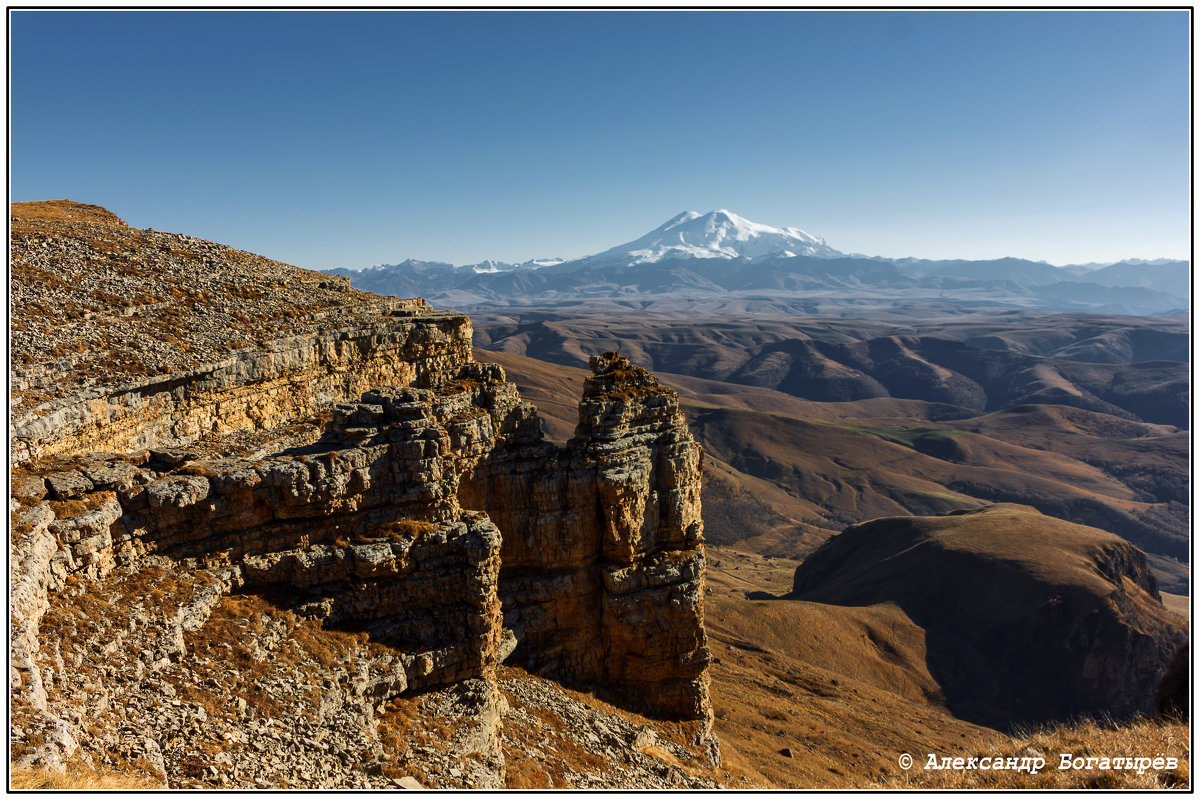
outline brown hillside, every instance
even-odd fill
[[[616,349],[655,371],[776,390],[812,401],[839,402],[888,397],[957,406],[977,414],[1022,404],[1049,403],[1072,406],[1125,418],[1183,426],[1188,424],[1187,328],[1177,320],[1073,314],[983,313],[958,316],[952,325],[929,309],[911,311],[911,318],[890,320],[784,315],[768,310],[706,315],[703,311],[627,313],[566,315],[559,311],[501,311],[476,316],[477,345],[573,366],[584,366],[590,353]],[[1090,347],[1100,337],[1105,341],[1101,363],[1091,362]]]
[[[161,374],[186,372],[222,361],[237,352],[261,348],[280,338],[376,321],[394,309],[414,305],[414,301],[380,297],[351,289],[346,279],[310,271],[195,237],[129,227],[112,212],[97,206],[62,200],[11,204],[10,271],[11,325],[9,341],[14,414],[49,414],[54,401],[81,392],[103,393],[103,387],[113,387]]]
[[[969,421],[928,424],[903,419],[820,421],[751,412],[711,410],[692,415],[692,429],[708,452],[743,472],[783,487],[826,520],[824,527],[843,527],[872,517],[899,514],[935,514],[992,502],[1013,502],[1031,505],[1053,516],[1110,530],[1153,552],[1180,558],[1187,557],[1186,508],[1176,500],[1178,483],[1186,474],[1185,438],[1173,435],[1134,442],[1095,441],[1091,451],[1110,448],[1104,457],[1080,448],[1078,456],[1011,443],[1000,433],[992,437]],[[1050,415],[1041,423],[1046,434],[1056,429]],[[1155,480],[1153,469],[1164,477]]]
[[[706,537],[710,542],[738,545],[749,551],[778,556],[802,557],[835,532],[867,518],[898,514],[934,514],[1001,501],[1031,505],[1048,515],[1109,530],[1128,539],[1152,554],[1152,565],[1165,590],[1187,592],[1188,574],[1186,564],[1188,535],[1188,436],[1170,427],[1138,422],[1064,406],[1031,405],[979,416],[945,416],[949,408],[919,401],[888,398],[837,403],[816,403],[772,390],[662,373],[659,378],[679,391],[692,431],[706,449],[705,496]],[[573,434],[577,416],[572,396],[585,371],[510,353],[476,350],[478,359],[499,361],[524,394],[537,402],[546,431],[563,442]]]
[[[128,227],[126,223],[110,211],[96,205],[78,203],[67,199],[63,200],[19,202],[10,204],[10,215],[14,232],[25,232],[37,229],[40,223],[80,222]]]
[[[714,654],[712,693],[726,769],[749,774],[757,784],[783,788],[1178,788],[1190,783],[1187,724],[1138,721],[1116,725],[1085,721],[1011,736],[957,719],[947,709],[927,662],[926,633],[896,605],[848,606],[771,598],[786,593],[793,583],[795,560],[766,557],[710,545],[707,625]],[[1006,772],[964,771],[927,772],[922,769],[924,755],[934,751],[942,756],[1026,755],[1031,747],[1042,753],[1164,754],[1180,758],[1177,769],[1124,773],[1046,769],[1035,776]],[[917,756],[915,768],[901,769],[897,757],[906,752]]]
[[[938,688],[924,664],[924,633],[896,607],[854,608],[770,599],[788,592],[796,561],[768,558],[710,545],[706,623],[714,655],[712,692],[725,768],[747,773],[756,784],[780,788],[857,788],[904,775],[896,760],[900,753],[935,748],[948,754],[966,754],[971,747],[999,744],[1006,739],[998,732],[954,718],[936,698]]]
[[[1097,714],[1121,718],[1152,711],[1153,693],[1169,661],[1187,636],[1181,620],[1164,608],[1142,552],[1114,535],[1046,517],[1027,507],[1001,505],[938,517],[906,517],[879,519],[851,527],[822,546],[797,569],[791,598],[840,606],[871,607],[893,603],[926,632],[926,664],[956,716],[1000,728]]]

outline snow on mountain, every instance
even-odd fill
[[[548,266],[552,266],[565,262],[560,257],[550,259],[534,259],[514,264],[510,263],[491,260],[486,260],[477,264],[467,265],[458,267],[459,270],[469,270],[479,274],[489,274],[529,269],[537,269]]]
[[[684,212],[638,239],[578,260],[537,259],[516,263],[489,260],[467,265],[412,260],[356,271],[335,268],[331,273],[350,276],[355,288],[404,297],[421,297],[448,307],[557,304],[564,302],[624,302],[633,298],[714,298],[765,295],[787,303],[800,297],[810,310],[834,297],[853,303],[908,298],[917,303],[963,301],[973,305],[1124,314],[1172,313],[1189,307],[1191,271],[1188,261],[1126,261],[1115,264],[1058,267],[1025,259],[939,260],[853,256],[832,249],[822,239],[797,228],[764,226],[722,209],[706,213]]]
[[[409,258],[397,264],[378,264],[361,268],[349,267],[325,270],[346,275],[376,271],[384,271],[400,269],[429,271],[437,270],[462,273],[487,274],[510,272],[518,270],[532,270],[564,263],[565,259],[558,258],[542,259],[533,259],[518,263],[503,262],[489,259],[475,264],[455,265],[447,262],[418,260]]]
[[[845,254],[826,245],[823,239],[793,227],[780,228],[753,222],[725,209],[704,213],[690,211],[680,214],[638,239],[571,262],[561,258],[533,259],[518,263],[509,263],[490,259],[474,264],[458,265],[409,259],[396,265],[381,264],[367,269],[371,270],[401,268],[412,266],[435,267],[460,273],[491,274],[540,269],[565,264],[588,266],[610,265],[629,266],[673,259],[743,259],[757,261],[772,257],[812,256],[826,258],[844,258]]]
[[[642,237],[581,260],[588,264],[618,262],[629,264],[654,263],[669,259],[748,259],[754,261],[775,256],[791,257],[798,255],[834,258],[844,255],[825,244],[824,240],[797,228],[779,228],[753,222],[724,209],[703,214],[693,211],[684,212]]]

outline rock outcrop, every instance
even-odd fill
[[[335,402],[354,400],[375,386],[406,385],[452,371],[470,355],[471,321],[460,314],[436,311],[417,299],[384,298],[351,289],[347,280],[305,270],[194,237],[130,227],[105,209],[66,201],[11,205],[12,324],[10,333],[11,455],[18,462],[41,455],[171,446],[245,429],[271,429]]]
[[[14,758],[21,764],[61,764],[73,755],[100,766],[133,762],[172,786],[304,785],[306,779],[283,768],[247,778],[253,758],[184,747],[234,696],[213,691],[228,680],[239,698],[231,713],[255,730],[268,731],[279,714],[316,714],[290,740],[299,751],[318,752],[319,730],[343,730],[338,751],[354,778],[345,785],[386,786],[401,778],[407,753],[388,746],[387,704],[439,691],[472,722],[463,744],[473,766],[441,775],[428,759],[421,778],[437,785],[503,787],[505,766],[499,736],[504,711],[495,676],[501,661],[618,699],[624,707],[691,724],[693,745],[719,764],[708,694],[708,650],[703,627],[704,558],[700,502],[701,451],[688,433],[675,393],[616,353],[594,359],[575,438],[561,449],[544,440],[534,406],[521,399],[500,368],[471,359],[469,320],[417,303],[356,308],[349,328],[328,307],[311,327],[210,362],[122,383],[120,374],[41,400],[26,398],[14,418],[11,579]],[[285,697],[312,691],[314,680],[335,698],[297,709]],[[26,383],[65,368],[58,362],[23,367]],[[310,767],[313,785],[337,784],[342,771]],[[32,254],[80,249],[58,237]],[[118,240],[137,234],[101,218]],[[279,672],[280,658],[302,675]],[[243,625],[249,641],[230,634]]]
[[[465,506],[484,508],[505,533],[500,584],[506,624],[515,631],[518,644],[515,658],[528,667],[592,686],[605,686],[651,711],[694,720],[709,715],[706,668],[710,658],[703,627],[704,564],[700,510],[701,451],[689,435],[675,393],[614,352],[592,359],[593,377],[586,383],[576,435],[561,451],[536,438],[515,437],[472,466],[460,491]]]
[[[396,314],[398,318],[351,327],[326,329],[269,343],[262,349],[240,351],[220,361],[117,385],[90,386],[62,398],[55,398],[17,416],[11,432],[13,460],[22,461],[44,454],[68,454],[103,449],[123,451],[151,447],[174,446],[243,429],[271,429],[336,401],[353,400],[374,386],[421,384],[462,364],[470,352],[471,329],[469,320],[461,315],[396,304],[379,310]]]

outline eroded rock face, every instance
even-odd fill
[[[11,432],[13,460],[22,461],[44,454],[68,454],[100,449],[125,450],[188,444],[200,438],[248,428],[268,429],[310,413],[316,408],[334,401],[353,400],[373,386],[425,384],[461,364],[470,354],[471,329],[469,320],[461,315],[427,310],[422,305],[404,309],[402,301],[391,311],[420,317],[331,330],[274,341],[263,349],[240,351],[222,361],[201,365],[184,372],[146,378],[115,386],[97,386],[42,405],[33,412],[17,413]]]
[[[202,459],[179,449],[127,454],[97,454],[22,468],[13,484],[18,536],[14,541],[14,687],[29,695],[28,713],[63,730],[62,745],[32,753],[32,761],[62,759],[79,745],[41,682],[47,670],[37,624],[66,586],[82,579],[99,586],[157,564],[222,576],[210,601],[163,637],[177,643],[151,659],[147,675],[186,655],[182,630],[202,630],[216,601],[229,591],[260,593],[325,626],[366,630],[372,641],[399,652],[388,687],[397,695],[477,678],[492,682],[496,666],[510,655],[534,671],[620,696],[626,705],[665,717],[701,721],[697,741],[719,758],[712,736],[702,606],[704,567],[699,492],[701,453],[687,431],[673,392],[612,354],[597,361],[581,402],[579,435],[563,449],[544,442],[534,407],[522,401],[499,367],[471,362],[422,383],[367,391],[357,403],[338,404],[318,441],[259,460]]]
[[[468,472],[459,491],[464,506],[484,508],[505,534],[502,559],[501,592],[506,624],[514,630],[519,643],[514,657],[530,669],[618,691],[625,699],[652,711],[690,719],[709,718],[707,667],[710,657],[703,626],[704,570],[699,488],[702,453],[688,432],[675,393],[623,357],[610,353],[592,360],[593,376],[585,386],[577,435],[561,450],[529,437],[511,436]]]
[[[429,309],[422,299],[384,298],[351,289],[347,280],[305,270],[191,236],[132,228],[104,209],[63,200],[10,205],[10,244],[12,319],[10,334],[11,454],[16,462],[48,454],[174,446],[239,430],[273,428],[334,402],[356,400],[365,391],[376,386],[416,384],[454,371],[470,357],[471,329],[466,316]]]
[[[701,603],[704,567],[699,495],[701,454],[686,428],[674,393],[615,353],[599,357],[584,391],[577,437],[562,449],[545,442],[536,413],[497,367],[472,360],[470,320],[411,299],[383,298],[354,290],[344,281],[187,236],[131,228],[101,208],[55,201],[12,206],[13,297],[10,539],[11,683],[16,761],[54,766],[75,753],[100,766],[131,758],[171,786],[267,785],[396,786],[400,744],[381,733],[390,700],[445,690],[448,708],[473,707],[469,750],[478,762],[458,776],[421,775],[449,786],[503,786],[495,669],[507,657],[555,679],[608,691],[627,707],[690,723],[697,747],[715,764]],[[218,718],[236,727],[201,746]],[[249,765],[269,762],[275,771],[250,777]],[[286,752],[307,753],[289,773]],[[331,752],[345,768],[325,768]],[[336,728],[334,745],[319,739]]]

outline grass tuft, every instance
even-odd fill
[[[162,782],[146,775],[100,770],[76,764],[68,764],[64,773],[42,768],[30,768],[16,769],[10,765],[9,789],[13,791],[88,791],[155,790],[164,788]]]

